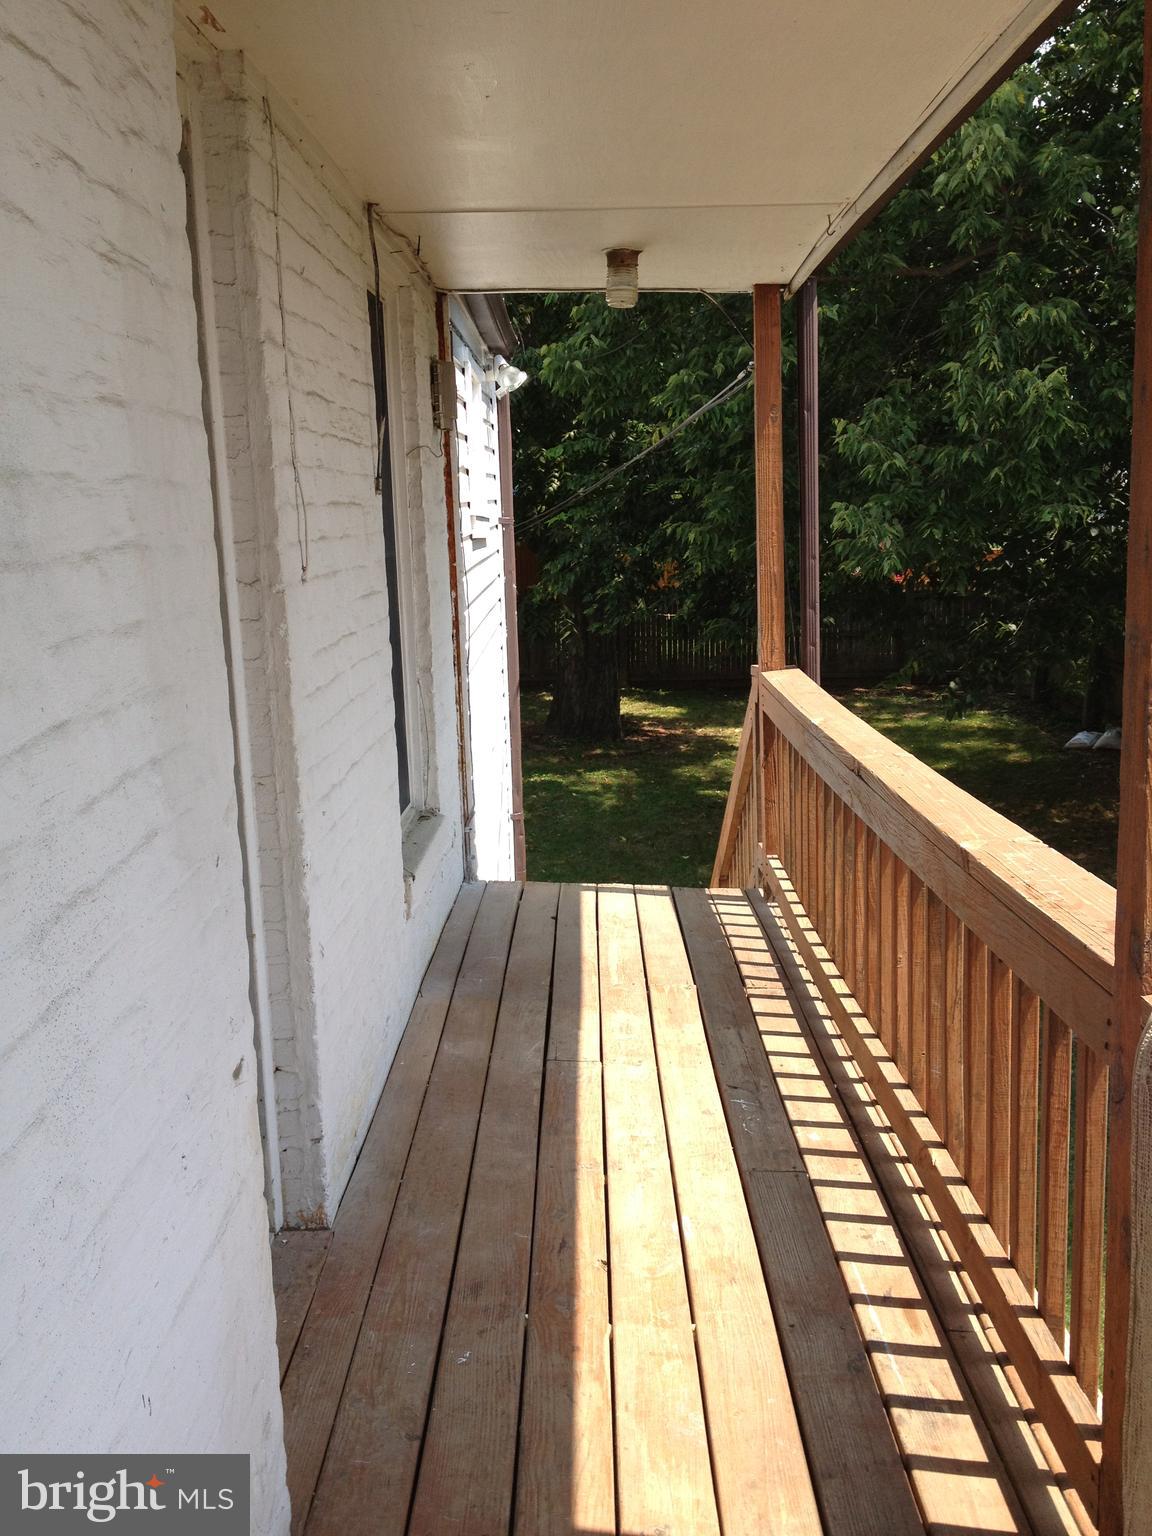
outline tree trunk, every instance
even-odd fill
[[[1086,685],[1083,699],[1081,724],[1084,728],[1100,730],[1115,723],[1120,717],[1121,709],[1119,694],[1123,659],[1120,641],[1098,641],[1092,648],[1089,658]]]
[[[550,730],[565,738],[594,741],[617,740],[621,737],[619,650],[618,635],[601,633],[590,629],[583,615],[575,613],[571,630],[559,649],[552,702],[547,723]]]

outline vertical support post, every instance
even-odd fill
[[[785,666],[785,575],[783,505],[782,370],[782,293],[779,284],[760,284],[753,287],[753,327],[755,370],[754,437],[755,451],[758,660],[760,670],[774,670]],[[760,858],[780,852],[775,730],[756,703],[760,766],[760,786],[757,843]]]
[[[754,385],[758,651],[759,665],[766,671],[785,666],[785,585],[783,501],[781,287],[775,284],[760,284],[753,287]]]
[[[799,446],[800,559],[800,661],[804,671],[818,684],[821,676],[820,523],[818,441],[819,417],[818,298],[815,278],[808,278],[797,295]]]
[[[1133,1072],[1144,1023],[1143,997],[1152,991],[1152,5],[1145,9],[1143,95],[1129,534],[1128,541],[1113,1030],[1110,1057],[1110,1107],[1103,1442],[1099,1523],[1101,1536],[1122,1536],[1125,1527],[1124,1426],[1144,1416],[1127,1401],[1133,1267],[1146,1271],[1152,1263],[1152,1252],[1132,1251],[1133,1198],[1147,1201],[1152,1190],[1132,1188]],[[1142,1360],[1131,1386],[1147,1394],[1149,1361]],[[1145,1319],[1141,1332],[1146,1341],[1151,1331]]]
[[[515,537],[510,398],[506,394],[497,401],[501,512],[500,522],[503,536],[503,551],[511,771],[514,875],[517,880],[526,879],[526,842],[525,838],[518,626],[518,593],[516,577]]]

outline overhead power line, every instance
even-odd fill
[[[713,397],[671,427],[659,438],[624,463],[614,467],[589,485],[556,506],[516,524],[518,534],[551,521],[572,506],[594,494],[616,478],[662,448],[676,436],[709,412],[731,399],[751,383],[754,365],[750,363]]]

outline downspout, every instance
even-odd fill
[[[497,401],[501,512],[500,522],[503,538],[504,583],[511,768],[514,875],[517,880],[526,879],[526,842],[525,838],[520,693],[520,667],[517,616],[518,599],[516,573],[510,396],[504,395]]]
[[[467,701],[465,660],[462,632],[456,514],[454,445],[451,421],[445,420],[442,425],[442,447],[453,640],[458,748],[458,766],[461,806],[461,825],[464,879],[472,878],[474,869],[472,842],[472,818],[467,729]],[[439,293],[436,305],[439,362],[452,359],[447,316],[448,296]]]

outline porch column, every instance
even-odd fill
[[[762,670],[774,670],[785,666],[785,572],[783,510],[783,490],[781,286],[763,283],[753,287],[754,389],[754,448],[755,454],[758,666]],[[755,717],[757,772],[757,834],[758,860],[779,852],[775,729],[756,703]]]
[[[810,277],[797,294],[800,542],[800,662],[805,672],[818,684],[821,674],[820,541],[819,474],[818,451],[819,405],[818,310],[816,280]]]
[[[1101,1536],[1133,1536],[1152,1507],[1152,1056],[1145,1040],[1145,997],[1152,992],[1152,3],[1146,5],[1130,493],[1113,1028],[1113,1047],[1110,1062],[1110,1126],[1105,1341],[1103,1454],[1100,1523]]]
[[[785,665],[785,584],[783,506],[781,287],[775,284],[760,284],[753,287],[755,458],[758,641],[757,658],[762,669],[776,669]]]

